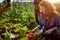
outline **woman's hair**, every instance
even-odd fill
[[[45,10],[46,15],[52,16],[54,13],[54,9],[52,5],[50,5],[52,4],[47,1],[43,1],[39,3],[39,7],[42,6],[46,9]]]

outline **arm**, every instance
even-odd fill
[[[44,29],[44,26],[43,26],[40,31],[38,35],[40,36],[44,31],[45,27]]]
[[[58,26],[53,27],[52,29],[48,29],[52,31],[56,30],[57,31],[58,30]]]
[[[52,30],[49,32],[52,32],[56,30],[57,31],[58,30],[58,26],[56,26],[48,30]]]
[[[38,26],[31,31],[31,32],[26,35],[27,36],[25,37],[32,38],[34,34],[33,34],[38,28],[39,30],[40,25],[38,25]]]
[[[34,32],[40,28],[40,25],[39,25],[30,32]]]
[[[46,31],[45,34],[50,34],[54,31],[56,30],[57,31],[58,30],[58,26],[56,26]]]

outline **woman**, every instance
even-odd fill
[[[37,29],[41,29],[41,31],[40,31],[39,35],[41,35],[43,33],[48,36],[47,38],[50,38],[51,40],[59,40],[59,39],[57,39],[58,38],[58,32],[57,31],[59,27],[59,17],[58,14],[54,10],[52,6],[49,2],[46,1],[42,1],[40,2],[39,7],[40,8],[40,12],[42,13],[40,14],[40,25],[34,29],[32,30],[32,32],[35,32],[35,30],[37,30]],[[48,40],[48,39],[46,39],[46,40]],[[42,38],[45,39],[45,38]],[[39,39],[36,39],[39,40]],[[55,39],[56,38],[56,39]]]
[[[57,31],[59,27],[59,14],[57,14],[57,13],[54,9],[52,5],[48,2],[47,1],[44,1],[40,2],[39,6],[40,4],[40,10],[41,8],[40,12],[44,12],[42,14],[42,18],[40,18],[40,24],[41,24],[45,27],[43,31],[44,31],[45,34],[50,35],[48,36],[52,39],[51,40],[59,40],[57,38],[58,36],[58,32]],[[43,20],[43,21],[42,22],[42,20]],[[55,39],[55,38],[56,38],[56,39]]]

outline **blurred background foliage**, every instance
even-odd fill
[[[18,5],[18,3],[13,3],[12,8],[11,10],[8,10],[4,12],[3,14],[1,15],[2,17],[0,17],[0,39],[4,39],[4,40],[6,39],[7,40],[9,39],[9,40],[14,40],[15,39],[15,40],[29,40],[26,38],[26,33],[33,29],[33,28],[37,26],[37,23],[35,22],[35,16],[34,16],[34,6],[33,3],[31,3],[29,2],[29,3],[20,3],[20,5]],[[2,4],[0,4],[0,7],[2,6]],[[3,8],[3,7],[2,8]],[[2,17],[3,17],[3,18]],[[2,37],[1,37],[2,36]]]

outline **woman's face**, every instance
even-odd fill
[[[45,7],[44,6],[40,6],[40,13],[46,16],[47,16],[51,15],[46,13],[47,11]]]
[[[45,13],[45,8],[42,6],[40,6],[40,13],[46,14]]]

